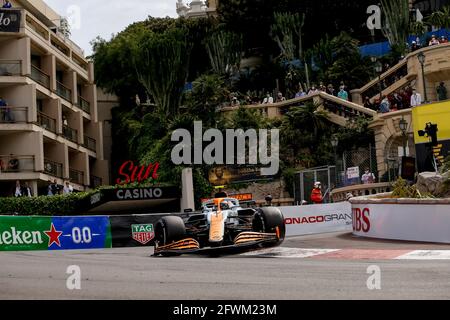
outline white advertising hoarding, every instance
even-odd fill
[[[428,204],[352,204],[353,226],[353,233],[358,236],[386,239],[446,243],[450,243],[450,205]]]
[[[324,233],[346,231],[352,232],[352,227],[351,204],[348,202],[343,202],[341,203],[316,205],[300,206],[280,207],[285,219],[286,229],[286,236],[299,236],[303,235]]]

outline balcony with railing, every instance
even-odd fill
[[[21,71],[22,69],[22,65],[21,61],[17,60],[0,60],[0,77],[3,76],[19,76],[23,73]]]
[[[56,120],[52,118],[41,112],[38,112],[37,119],[38,125],[45,129],[54,133],[56,133]]]
[[[0,155],[0,173],[7,173],[30,172],[35,172],[35,160],[34,156],[12,155],[7,156],[5,155]]]
[[[61,82],[57,81],[56,86],[56,94],[62,98],[70,102],[72,102],[72,90],[67,87],[63,84]]]
[[[83,98],[84,97],[78,96],[78,107],[84,111],[89,114],[91,113],[90,102]]]
[[[84,173],[78,170],[77,170],[70,168],[69,171],[69,177],[71,182],[81,185],[84,185]]]
[[[31,68],[31,79],[33,79],[35,81],[48,89],[50,89],[50,76],[36,66],[32,65]]]
[[[102,178],[92,175],[90,175],[90,183],[89,187],[92,189],[95,189],[103,185]]]
[[[86,135],[84,135],[84,141],[83,146],[88,149],[92,151],[96,152],[96,140]]]
[[[78,131],[75,129],[68,127],[70,126],[64,125],[63,126],[63,136],[69,140],[73,142],[78,143]]]
[[[44,159],[44,173],[45,173],[52,176],[60,178],[63,178],[64,174],[63,173],[63,164],[56,162],[53,161],[48,159]]]
[[[3,123],[3,124],[8,123],[28,123],[28,108],[26,107],[19,107],[8,106],[4,107],[0,107],[0,124]]]

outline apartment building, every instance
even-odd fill
[[[15,0],[11,9],[0,9],[0,96],[9,106],[0,108],[0,196],[7,196],[11,194],[17,180],[30,185],[34,194],[46,194],[48,182],[56,179],[61,185],[67,180],[80,192],[109,182],[108,162],[104,160],[103,143],[103,123],[98,119],[97,98],[93,64],[88,61],[79,47],[59,32],[60,16],[40,0]]]

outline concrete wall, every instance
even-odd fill
[[[0,87],[0,96],[4,98],[10,106],[15,107],[24,107],[28,108],[28,122],[33,122],[37,121],[36,108],[36,85],[31,84],[29,85],[21,85],[4,87]]]
[[[35,156],[35,171],[42,171],[44,166],[43,165],[43,136],[41,132],[21,132],[19,133],[12,133],[7,136],[2,138],[0,145],[0,155],[8,155],[13,154],[19,156]]]
[[[22,63],[22,75],[28,75],[31,73],[30,54],[31,54],[30,47],[30,38],[21,38],[19,39],[8,39],[2,42],[0,46],[0,59],[5,60],[20,60]]]

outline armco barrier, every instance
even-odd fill
[[[157,221],[162,217],[168,214],[150,214],[148,215],[115,216],[110,217],[111,230],[112,236],[112,247],[130,247],[149,246],[154,244],[154,227]]]
[[[322,233],[352,231],[352,224],[351,205],[347,202],[343,202],[341,203],[316,205],[300,206],[280,207],[285,219],[286,229],[286,236],[298,236],[312,234],[318,234]]]
[[[66,217],[16,216],[0,216],[0,251],[56,250],[91,249],[97,249],[117,247],[131,247],[152,246],[154,242],[154,226],[159,219],[170,214],[149,214],[147,215],[112,216],[88,216]],[[182,214],[178,215],[182,217],[186,215]]]
[[[109,218],[104,216],[94,217],[28,217],[6,216],[0,216],[0,251],[53,250],[85,249],[104,248],[110,248],[112,243]]]
[[[146,215],[110,216],[47,217],[33,216],[29,217],[17,216],[0,216],[0,251],[49,250],[90,249],[120,247],[131,247],[152,246],[154,242],[154,228],[157,221],[162,217],[171,214],[150,214]],[[320,205],[285,207],[280,207],[285,219],[287,237],[331,232],[352,231],[351,204],[345,203]]]

